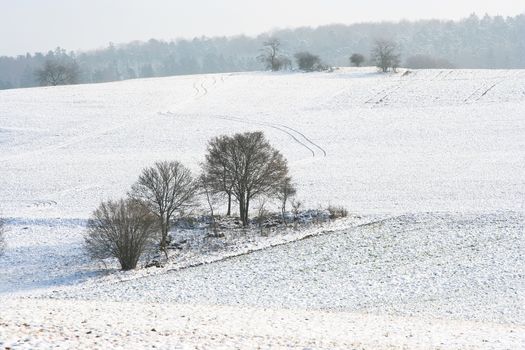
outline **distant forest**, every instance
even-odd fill
[[[191,40],[160,41],[153,39],[146,42],[134,42],[123,44],[110,44],[105,48],[91,51],[69,52],[61,48],[44,53],[27,54],[14,57],[0,57],[0,89],[39,86],[38,72],[48,61],[58,61],[74,65],[78,71],[77,83],[95,83],[147,77],[157,77],[188,74],[263,70],[264,66],[257,58],[265,41],[272,37],[280,39],[282,54],[293,59],[295,53],[307,51],[319,56],[325,64],[333,66],[350,66],[349,57],[356,52],[369,57],[374,40],[382,38],[395,41],[400,49],[402,65],[409,65],[417,57],[431,58],[433,63],[440,62],[445,66],[460,68],[525,68],[525,14],[506,18],[485,16],[480,18],[474,14],[460,21],[429,20],[354,24],[350,25],[329,25],[316,28],[307,27],[279,30],[254,37],[241,36],[229,37],[202,37]]]

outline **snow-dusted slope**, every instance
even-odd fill
[[[400,212],[446,210],[479,211],[521,208],[524,176],[525,71],[417,71],[407,75],[382,75],[366,69],[345,72],[304,74],[279,74],[253,73],[193,76],[129,81],[116,83],[4,91],[0,92],[0,206],[5,215],[12,217],[86,218],[100,200],[123,196],[142,168],[159,159],[177,159],[197,170],[204,153],[207,140],[218,134],[250,130],[264,130],[272,143],[289,158],[291,170],[300,186],[300,196],[312,206],[340,203],[357,212]]]
[[[6,255],[0,258],[0,347],[79,347],[110,346],[162,347],[166,336],[176,337],[176,344],[206,348],[295,347],[329,348],[368,347],[518,348],[523,344],[524,294],[525,96],[525,71],[425,70],[386,76],[366,68],[307,74],[238,73],[138,80],[104,84],[0,91],[0,213],[9,218]],[[124,196],[142,168],[157,160],[179,159],[197,172],[209,139],[218,134],[263,129],[272,143],[289,159],[291,172],[299,185],[299,196],[309,207],[342,205],[362,217],[341,222],[330,228],[318,228],[314,233],[326,233],[310,239],[182,271],[152,270],[101,277],[98,266],[87,260],[81,249],[83,224],[99,201]],[[135,308],[123,317],[153,317],[168,311],[154,327],[164,333],[151,332],[148,322],[114,320],[121,307]],[[12,293],[20,295],[72,298],[74,302],[13,299]],[[264,239],[254,245],[259,248],[302,237],[300,232],[291,237]],[[194,322],[176,322],[172,316],[180,317],[195,314]],[[232,309],[200,305],[205,303],[240,305]],[[70,324],[71,315],[79,311],[80,326]],[[167,302],[197,304],[193,306],[160,306]],[[263,318],[260,325],[246,323],[255,316]],[[265,314],[265,308],[292,308]],[[205,257],[215,261],[221,256]]]

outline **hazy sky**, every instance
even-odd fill
[[[119,43],[135,40],[187,38],[204,35],[208,36],[242,34],[254,35],[271,29],[309,25],[314,26],[333,23],[350,23],[370,21],[430,18],[453,19],[463,18],[474,12],[481,16],[486,13],[493,15],[513,16],[525,12],[525,0],[435,0],[431,1],[413,0],[270,0],[183,0],[0,0],[0,55],[15,55],[27,52],[44,51],[60,46],[68,50],[100,48],[111,42]]]

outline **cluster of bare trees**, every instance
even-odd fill
[[[198,184],[192,175],[190,170],[177,161],[170,162],[157,162],[152,166],[144,169],[128,194],[128,198],[117,201],[110,201],[101,203],[88,222],[88,228],[85,238],[85,245],[90,256],[94,259],[117,258],[123,270],[135,269],[142,254],[160,249],[168,258],[167,247],[169,243],[169,233],[171,221],[176,214],[181,214],[193,205],[198,188]]]
[[[291,61],[288,57],[284,56],[281,52],[281,44],[279,39],[275,38],[271,38],[264,42],[261,54],[257,57],[259,61],[265,64],[266,69],[273,71],[287,70],[291,69]]]
[[[390,70],[396,71],[399,67],[401,63],[401,58],[399,45],[395,41],[387,39],[376,39],[371,51],[369,63],[374,65],[383,72],[387,72]],[[355,53],[350,56],[350,64],[356,67],[359,67],[365,63],[366,59],[364,55],[359,53]]]
[[[258,60],[265,64],[266,69],[271,71],[290,70],[292,69],[292,61],[285,55],[281,51],[281,43],[279,39],[275,38],[271,38],[263,43],[262,53],[258,56]],[[300,70],[308,72],[316,71],[320,71],[328,69],[327,65],[322,64],[320,57],[304,50],[293,55],[295,56],[297,66]]]
[[[379,39],[374,42],[370,55],[370,63],[374,64],[383,72],[387,72],[392,69],[395,73],[401,62],[399,45],[395,41],[386,39]],[[265,63],[267,69],[275,71],[291,69],[291,62],[286,56],[281,53],[281,43],[276,37],[264,42],[263,51],[258,58],[261,62]],[[323,64],[320,57],[307,51],[301,51],[294,55],[298,69],[306,72],[321,71],[328,70],[327,66]],[[350,58],[350,63],[359,68],[365,61],[365,56],[359,53],[354,53]]]
[[[239,206],[239,213],[243,226],[247,226],[249,222],[249,214],[250,204],[258,197],[265,197],[278,196],[284,182],[288,182],[288,186],[293,186],[289,177],[287,163],[281,153],[272,147],[262,132],[253,132],[249,133],[237,134],[231,136],[222,136],[212,139],[208,145],[208,152],[203,167],[203,182],[208,187],[207,191],[227,198],[228,216],[231,212],[231,205],[232,197],[236,200]]]
[[[262,132],[248,132],[216,137],[209,141],[201,175],[195,177],[190,170],[177,161],[167,162],[157,162],[153,166],[143,169],[138,179],[132,186],[125,200],[102,202],[89,219],[85,239],[85,245],[90,256],[95,259],[116,258],[124,270],[135,268],[141,256],[146,253],[161,250],[168,259],[167,251],[171,224],[176,216],[182,217],[196,207],[199,201],[199,196],[203,195],[209,205],[211,217],[214,213],[215,198],[226,201],[227,215],[231,215],[232,201],[238,204],[240,219],[244,227],[249,225],[250,206],[256,198],[274,198],[278,200],[284,217],[287,202],[295,195],[296,189],[288,172],[287,162],[280,152],[272,147]]]

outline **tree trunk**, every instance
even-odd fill
[[[226,216],[230,217],[231,215],[231,206],[232,196],[231,192],[228,192],[228,203],[227,212]]]
[[[244,226],[248,226],[249,218],[249,193],[246,198],[245,209],[245,211]]]
[[[160,250],[165,253],[164,254],[166,258],[167,261],[168,259],[167,246],[167,240],[169,229],[169,218],[161,218],[161,237]]]
[[[239,212],[240,216],[243,226],[247,226],[247,222],[245,220],[245,198],[244,194],[241,194],[238,199],[239,199]]]

